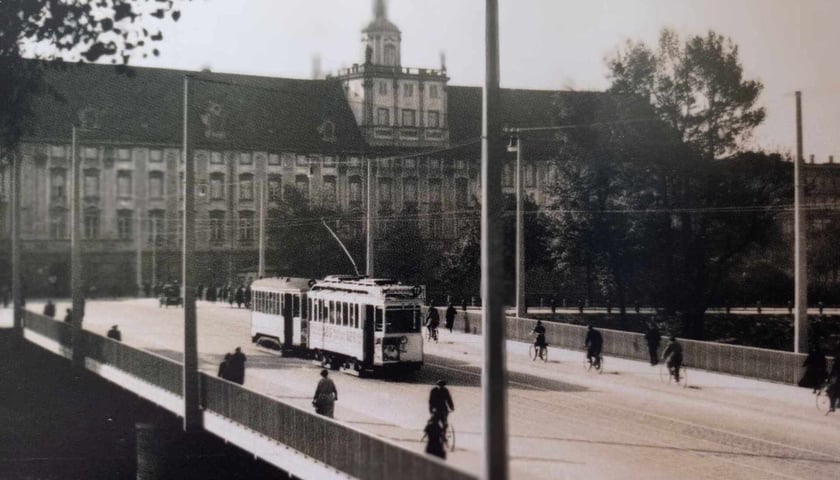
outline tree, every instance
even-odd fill
[[[121,72],[131,72],[125,68],[133,57],[159,54],[153,43],[163,39],[161,32],[152,26],[168,17],[176,21],[180,18],[179,0],[13,0],[3,0],[0,4],[0,146],[12,149],[24,133],[25,120],[31,113],[31,103],[33,96],[44,93],[53,93],[43,79],[44,63],[31,60],[36,59],[48,61],[61,60],[72,62],[92,62],[110,59],[111,63],[118,64]]]
[[[738,47],[730,40],[710,30],[706,36],[691,36],[683,41],[674,30],[664,29],[660,35],[658,47],[655,51],[643,42],[627,41],[625,48],[606,60],[612,84],[609,90],[614,93],[636,95],[648,100],[662,120],[679,132],[683,140],[707,158],[719,158],[733,153],[738,147],[765,118],[765,108],[755,105],[763,88],[761,81],[744,79],[742,66],[738,57]]]

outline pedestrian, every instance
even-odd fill
[[[109,331],[107,333],[107,337],[116,341],[121,341],[122,339],[121,333],[119,330],[117,325],[113,325]]]
[[[457,313],[452,303],[450,303],[445,313],[445,327],[452,333],[455,317]]]
[[[243,299],[244,297],[244,301],[246,308],[250,308],[251,304],[252,292],[250,284],[245,288]]]
[[[810,351],[803,363],[805,371],[798,383],[799,386],[805,388],[812,388],[815,394],[822,386],[828,376],[827,365],[827,361],[817,342],[813,342]]]
[[[241,351],[241,347],[237,347],[231,357],[229,362],[230,368],[230,380],[241,385],[244,384],[245,368],[246,356]]]
[[[69,308],[66,309],[66,314],[64,318],[64,322],[72,323],[72,310]]]
[[[429,395],[428,404],[430,414],[441,421],[444,427],[447,425],[449,412],[454,411],[454,403],[450,393],[446,386],[447,382],[444,380],[439,380],[436,387],[432,388]]]
[[[227,380],[230,380],[230,365],[231,355],[230,353],[226,353],[222,362],[220,363],[217,376],[220,378]]]
[[[550,300],[551,314],[554,315],[556,314],[556,299],[552,296]]]
[[[54,318],[56,313],[55,306],[49,298],[48,300],[44,307],[43,311],[43,315],[48,316],[46,317]]]
[[[837,406],[840,406],[840,346],[835,351],[831,370],[828,375],[827,393],[829,400],[829,411],[834,412]]]
[[[650,364],[653,366],[657,365],[659,360],[658,354],[658,350],[661,340],[661,335],[655,322],[651,321],[648,326],[648,329],[644,337],[648,347],[650,360]]]
[[[462,310],[466,315],[468,303],[466,298],[463,298],[462,303]]]
[[[426,453],[433,455],[445,460],[446,458],[446,451],[444,447],[445,441],[445,431],[442,423],[436,416],[432,415],[429,419],[425,428],[423,438],[427,440],[426,449]]]
[[[312,402],[318,414],[334,419],[334,403],[338,400],[336,387],[332,380],[328,376],[328,369],[322,369],[320,375],[322,377],[317,386]]]
[[[238,309],[239,307],[240,309],[245,302],[245,293],[244,288],[241,284],[236,291],[235,298],[237,305]]]

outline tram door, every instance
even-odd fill
[[[293,309],[294,295],[286,293],[288,294],[283,294],[282,310],[283,326],[283,346],[286,348],[292,348],[293,328]]]
[[[363,329],[363,345],[364,363],[371,366],[374,362],[373,358],[374,356],[374,326],[375,308],[371,305],[365,305],[365,313]]]

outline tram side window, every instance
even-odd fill
[[[357,318],[356,312],[357,306],[356,304],[349,304],[349,326],[353,328],[358,328],[356,320]]]
[[[292,316],[295,317],[299,317],[300,315],[300,296],[298,295],[293,295],[292,298],[293,307],[292,310]]]
[[[386,315],[386,331],[389,333],[411,333],[420,331],[420,312],[418,308],[388,307]]]
[[[279,315],[281,313],[280,308],[281,297],[279,293],[274,293],[273,296],[273,312],[275,315]]]
[[[305,294],[301,294],[303,295],[300,295],[300,305],[303,306],[301,314],[301,318],[305,319],[308,318],[307,312],[305,307],[308,303],[307,298]]]
[[[383,319],[383,309],[380,307],[376,307],[375,310],[374,326],[374,330],[378,332],[382,332],[384,324]]]
[[[348,305],[346,302],[342,302],[342,326],[348,326],[349,322],[349,318]]]

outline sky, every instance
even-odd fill
[[[759,101],[767,109],[768,117],[747,146],[772,151],[795,152],[795,91],[803,91],[804,155],[815,155],[817,162],[826,162],[830,154],[840,163],[840,60],[837,24],[840,14],[840,0],[500,0],[500,49],[502,87],[561,90],[605,90],[609,85],[604,59],[630,38],[654,44],[662,27],[671,27],[682,35],[705,34],[709,29],[731,38],[738,46],[746,78],[761,80],[765,86]],[[322,70],[328,73],[363,61],[360,30],[372,19],[372,0],[193,0],[183,6],[181,20],[164,25],[159,57],[131,62],[136,65],[212,71],[310,79],[314,55],[320,56]],[[402,65],[407,67],[438,68],[444,51],[451,85],[481,86],[484,79],[484,0],[389,0],[387,17],[402,30]]]

